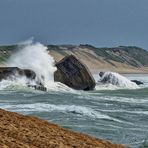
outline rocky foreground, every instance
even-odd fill
[[[33,117],[25,116],[10,112],[0,109],[0,148],[124,148],[124,146],[120,145],[116,145],[109,142],[78,133],[67,130],[54,124],[49,123],[46,121]]]

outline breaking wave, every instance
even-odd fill
[[[54,82],[54,75],[53,75],[56,68],[54,65],[54,59],[49,53],[46,46],[45,46],[40,43],[33,43],[33,42],[31,39],[30,41],[22,43],[18,45],[18,51],[10,57],[10,58],[7,63],[8,66],[13,67],[18,67],[24,69],[28,69],[32,70],[36,73],[37,77],[42,83],[45,87],[50,88]],[[20,78],[20,81],[22,81],[22,78]],[[18,78],[17,83],[19,80]]]
[[[36,74],[36,79],[31,81],[29,80],[25,77],[18,77],[12,80],[6,79],[8,80],[2,80],[0,83],[0,90],[6,89],[7,90],[24,90],[26,91],[30,89],[30,88],[27,87],[28,80],[30,85],[36,85],[38,81],[42,83],[47,89],[47,91],[52,91],[71,92],[75,92],[74,90],[65,85],[60,83],[61,82],[54,82],[54,73],[56,69],[55,64],[54,58],[52,57],[47,49],[47,47],[40,43],[39,42],[35,43],[34,43],[32,39],[20,43],[18,44],[16,52],[9,58],[6,64],[7,66],[12,67],[18,67],[24,69],[28,69],[33,70]]]
[[[7,66],[12,67],[18,67],[24,69],[29,69],[35,72],[36,73],[36,77],[35,80],[29,80],[24,76],[18,76],[14,79],[12,79],[2,80],[0,83],[0,90],[14,90],[19,91],[21,90],[26,91],[30,91],[30,90],[34,91],[34,89],[30,89],[27,85],[28,83],[33,86],[38,85],[38,82],[42,82],[40,83],[44,85],[43,86],[47,88],[47,91],[51,91],[70,92],[75,93],[75,90],[59,82],[54,82],[54,73],[56,70],[54,58],[51,56],[49,51],[47,50],[48,48],[42,44],[38,42],[36,43],[33,42],[33,40],[28,40],[18,44],[17,48],[15,53],[13,53],[6,63]]]
[[[101,78],[100,76],[100,80],[97,83],[96,89],[99,90],[109,90],[124,89],[136,89],[140,87],[135,83],[130,81],[130,80],[123,76],[117,73],[113,72],[105,72]]]

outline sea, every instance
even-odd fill
[[[113,74],[112,81],[109,83],[101,83],[99,74],[93,74],[95,80],[97,84],[94,90],[90,91],[75,90],[64,85],[58,82],[53,82],[53,73],[56,69],[54,66],[54,59],[47,53],[46,46],[42,45],[41,43],[25,42],[25,44],[18,45],[19,50],[7,61],[7,66],[17,66],[23,68],[29,68],[35,71],[38,77],[41,78],[44,76],[43,82],[48,91],[42,91],[27,87],[26,83],[26,78],[20,78],[13,80],[4,80],[0,82],[0,108],[10,111],[19,113],[24,115],[35,116],[48,121],[59,125],[67,129],[90,135],[102,139],[111,141],[111,142],[135,148],[144,148],[148,147],[148,74],[128,74],[120,75],[116,73],[109,72],[105,74]],[[145,84],[138,86],[129,80],[139,80]],[[111,83],[115,81],[119,83]]]

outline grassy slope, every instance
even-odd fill
[[[123,63],[126,62],[130,65],[137,67],[142,66],[148,66],[148,51],[144,50],[144,49],[133,46],[122,46],[110,48],[98,48],[88,45],[81,45],[82,47],[87,48],[88,48],[94,51],[97,55],[102,56],[107,60],[111,60]],[[129,61],[127,60],[130,59]],[[139,62],[139,66],[138,64]]]

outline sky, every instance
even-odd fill
[[[121,46],[138,46],[143,48],[148,49],[148,0],[0,0],[0,44],[13,44],[22,41],[26,40],[31,37],[34,37],[34,40],[46,44],[90,44],[99,47],[106,47]]]

